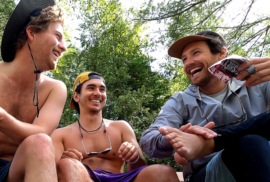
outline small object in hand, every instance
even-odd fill
[[[243,71],[238,71],[237,68],[242,64],[248,61],[249,60],[245,58],[237,55],[233,55],[219,61],[208,68],[209,72],[211,73],[225,83],[227,83],[233,77],[235,77]]]
[[[251,65],[251,66],[246,69],[245,69],[248,73],[249,75],[247,76],[251,76],[252,75],[257,71],[254,65]]]

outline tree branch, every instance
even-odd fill
[[[152,21],[161,20],[169,18],[176,16],[178,16],[184,13],[194,7],[198,5],[199,4],[206,2],[206,0],[201,0],[203,1],[200,1],[196,3],[195,3],[188,5],[183,11],[183,8],[178,9],[174,11],[169,12],[161,16],[153,18],[148,18],[136,19],[132,19],[137,21],[139,20],[148,21]],[[177,11],[182,10],[179,12]]]

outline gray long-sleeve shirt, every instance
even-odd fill
[[[215,121],[216,126],[232,122],[240,119],[243,115],[240,103],[237,97],[230,92],[224,100],[223,103],[211,97],[201,93],[201,101],[198,94],[199,87],[191,85],[183,92],[178,92],[173,95],[161,109],[159,115],[154,124],[151,125],[147,130],[142,133],[141,141],[140,141],[142,149],[149,157],[160,158],[168,157],[172,156],[174,152],[173,148],[163,135],[161,135],[158,130],[160,126],[170,126],[174,128],[179,128],[183,125],[189,123],[195,125],[204,126],[207,122],[199,105],[202,104],[205,113],[209,121]],[[250,118],[268,110],[270,101],[270,82],[266,82],[253,87],[239,86],[235,82],[231,82],[231,89],[237,93],[241,99],[244,108],[244,112],[247,114],[247,118]],[[193,170],[210,161],[215,154],[211,154],[211,155],[201,159],[196,160],[188,164],[184,169],[184,178],[192,174]]]

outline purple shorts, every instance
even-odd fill
[[[133,170],[125,173],[121,173],[117,174],[103,170],[99,169],[97,169],[93,171],[88,165],[84,164],[84,165],[88,172],[92,180],[93,180],[96,182],[128,182],[132,180],[137,176],[139,172],[147,166],[143,166]]]

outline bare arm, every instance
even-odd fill
[[[68,135],[69,132],[68,129],[62,128],[55,130],[54,131],[51,136],[51,137],[53,141],[55,152],[55,159],[56,163],[60,160],[64,158],[72,158],[81,161],[83,158],[82,153],[75,149],[73,149],[69,148],[65,150],[64,143],[64,136]]]
[[[49,94],[42,108],[41,108],[39,117],[34,119],[33,124],[26,123],[18,120],[6,112],[4,109],[0,108],[0,131],[10,138],[16,143],[19,144],[27,137],[34,134],[40,133],[44,133],[50,135],[57,126],[60,120],[67,94],[66,87],[64,83],[59,81],[55,83],[54,87]]]
[[[119,157],[128,162],[128,171],[130,171],[139,167],[144,166],[147,164],[145,159],[143,156],[142,152],[136,139],[136,137],[133,130],[129,124],[126,122],[124,120],[122,124],[121,122],[122,142],[123,142],[119,149]],[[133,161],[137,161],[136,160],[138,159],[137,163]],[[139,155],[139,159],[138,157]]]
[[[62,155],[64,151],[63,136],[62,132],[63,133],[65,131],[60,131],[64,129],[57,129],[56,131],[55,129],[51,136],[53,143],[55,151],[55,159],[56,163],[60,160]]]

